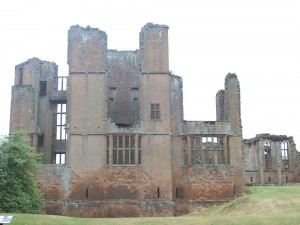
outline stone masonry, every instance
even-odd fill
[[[216,121],[186,121],[183,117],[183,106],[182,77],[170,73],[169,67],[168,34],[168,26],[148,23],[141,30],[139,37],[139,49],[132,51],[120,51],[107,49],[107,34],[97,28],[74,26],[70,27],[68,34],[68,55],[69,75],[65,77],[58,76],[58,66],[54,63],[33,58],[15,67],[15,81],[12,90],[10,132],[22,129],[27,130],[33,147],[43,154],[43,165],[39,182],[46,199],[45,211],[50,214],[68,215],[82,217],[162,216],[179,215],[232,199],[242,194],[245,180],[240,102],[240,86],[236,74],[226,75],[224,89],[217,92],[216,99]]]

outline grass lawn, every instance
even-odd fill
[[[253,187],[245,187],[245,195],[235,200],[225,204],[202,211],[178,217],[169,217],[125,218],[77,218],[58,216],[44,215],[10,214],[15,216],[11,225],[97,225],[103,224],[114,225],[127,225],[131,224],[135,225],[139,224],[146,225],[159,224],[166,225],[173,224],[177,225],[181,224],[188,225],[196,224],[207,225],[246,224],[244,225],[276,224],[281,225],[285,224],[289,225],[300,224],[300,186],[257,186]]]

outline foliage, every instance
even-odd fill
[[[0,211],[3,212],[30,213],[40,213],[43,206],[43,198],[40,190],[37,185],[36,178],[39,171],[41,160],[41,156],[29,147],[26,133],[23,131],[19,131],[3,138],[0,143]]]

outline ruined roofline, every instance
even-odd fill
[[[19,64],[15,65],[15,69],[16,68],[23,66],[27,64],[36,61],[34,62],[44,63],[48,63],[52,64],[57,65],[55,62],[45,61],[47,60],[42,60],[37,57],[33,57],[33,58],[28,59],[25,61]]]
[[[225,94],[225,90],[224,89],[220,89],[216,94],[216,96],[223,95],[224,97]]]
[[[72,26],[71,26],[69,30],[69,35],[71,31],[72,32],[89,32],[98,33],[100,37],[104,37],[105,41],[107,41],[107,35],[105,31],[101,30],[98,28],[93,28],[88,25],[87,27],[83,27],[78,25],[74,25]]]
[[[144,31],[149,29],[150,28],[168,28],[166,29],[170,28],[166,25],[162,24],[161,25],[159,24],[155,24],[151,22],[147,23],[147,24],[143,26],[141,30]]]
[[[87,27],[83,27],[77,24],[78,25],[73,25],[70,27],[70,31],[71,29],[74,30],[79,30],[94,31],[98,31],[106,33],[106,32],[101,30],[98,28],[93,28],[88,25]]]
[[[225,79],[230,78],[236,78],[237,80],[237,75],[234,73],[229,73],[227,74]]]
[[[255,143],[261,140],[279,141],[281,142],[286,140],[293,141],[293,137],[292,136],[282,135],[276,135],[267,133],[263,133],[261,134],[257,134],[256,137],[248,139],[244,139],[243,142],[246,144]]]

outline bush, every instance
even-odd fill
[[[5,137],[1,140],[0,147],[0,211],[11,213],[13,212],[18,213],[41,213],[41,210],[44,204],[42,193],[37,184],[36,179],[39,171],[41,160],[41,155],[31,148],[29,147],[26,133],[23,131],[19,131]]]

